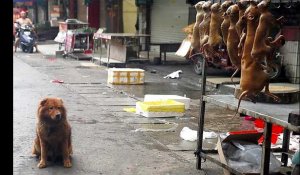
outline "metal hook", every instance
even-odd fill
[[[292,0],[289,0],[287,4],[283,6],[286,8],[291,8],[292,6],[292,2],[293,4]]]

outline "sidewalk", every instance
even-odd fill
[[[20,138],[29,138],[28,143],[33,140],[34,134],[33,128],[35,119],[33,115],[36,108],[31,108],[28,112],[28,106],[36,106],[35,98],[47,95],[54,95],[63,99],[68,108],[68,116],[73,128],[73,143],[74,147],[73,168],[67,170],[57,166],[50,166],[42,171],[36,168],[37,162],[25,152],[30,149],[31,144],[25,144],[21,139],[15,147],[14,157],[16,161],[14,169],[16,173],[31,174],[39,173],[46,174],[122,174],[126,175],[137,174],[159,174],[163,175],[168,174],[176,175],[191,174],[195,175],[214,174],[222,174],[222,169],[209,161],[203,162],[203,171],[195,170],[196,159],[194,153],[196,142],[183,141],[180,137],[180,132],[185,125],[196,130],[196,119],[198,111],[198,106],[191,104],[193,108],[187,112],[185,117],[179,118],[167,118],[161,119],[141,117],[133,113],[125,112],[123,108],[134,107],[138,98],[127,95],[125,86],[121,90],[107,85],[107,72],[105,67],[99,66],[92,68],[82,68],[81,63],[91,63],[87,61],[78,61],[70,59],[43,57],[39,54],[28,54],[17,52],[14,59],[15,73],[15,85],[16,97],[15,101],[26,104],[28,99],[31,105],[16,105],[17,110],[23,108],[15,118],[16,130],[19,134]],[[181,89],[177,87],[181,80],[164,79],[159,75],[146,71],[147,79],[145,86],[132,86],[127,88],[144,93],[150,85],[160,90],[164,88],[172,93],[181,93]],[[48,81],[55,79],[64,80],[63,84],[54,84]],[[217,116],[219,121],[220,113],[212,115]],[[30,124],[22,126],[27,123],[30,116]],[[33,88],[26,88],[31,86],[34,84]],[[22,100],[17,99],[22,96]],[[222,115],[226,116],[222,110]]]
[[[194,73],[192,66],[186,59],[175,55],[175,53],[167,53],[166,64],[156,65],[153,64],[153,58],[159,56],[159,50],[152,49],[149,53],[149,62],[140,65],[134,64],[132,65],[151,70],[155,70],[164,76],[175,71],[179,70],[183,70],[182,80],[180,81],[185,81],[190,84],[200,87],[200,82],[201,76]],[[207,85],[214,89],[219,93],[226,94],[234,94],[235,87],[233,84],[238,84],[240,79],[239,77],[235,77],[232,83],[230,79],[230,75],[224,71],[216,69],[208,68],[207,71]],[[50,40],[42,42],[38,42],[38,47],[40,51],[43,55],[50,56],[55,56],[56,51],[59,51],[59,45],[57,42]],[[290,92],[300,91],[298,86],[295,84],[273,80],[270,84],[270,90],[274,89],[284,93],[285,91]],[[100,57],[100,47],[91,55],[94,57]],[[141,58],[147,58],[147,52],[141,52]],[[99,61],[95,61],[89,65],[99,66]],[[106,57],[106,49],[102,48],[103,52],[101,57]],[[130,63],[128,63],[128,67],[131,67]],[[65,49],[63,46],[61,50]],[[300,97],[294,97],[299,99]],[[279,85],[281,88],[278,89]]]

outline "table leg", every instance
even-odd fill
[[[100,54],[99,61],[99,65],[101,65],[101,61],[102,53],[102,38],[100,38]]]
[[[202,146],[203,138],[204,123],[205,107],[205,101],[203,100],[204,94],[205,96],[206,84],[206,73],[205,60],[203,60],[202,73],[202,78],[201,83],[202,81],[201,88],[200,105],[200,114],[198,124],[198,132],[197,145],[197,149],[195,153],[196,157],[197,157],[196,162],[196,167],[197,169],[201,169],[201,153],[203,150]]]
[[[139,60],[140,56],[140,46],[141,48],[140,42],[140,38],[137,37],[136,40],[137,40],[136,43],[138,43],[134,46],[137,48],[137,57]]]
[[[262,151],[261,168],[261,175],[268,175],[269,173],[270,155],[271,147],[271,143],[272,127],[272,123],[266,122],[265,121],[264,135],[264,139]]]
[[[164,53],[164,64],[166,64],[166,50]]]
[[[287,153],[289,149],[290,135],[290,131],[288,129],[284,129],[283,136],[282,150],[284,153],[282,153],[281,161],[285,167],[286,165],[287,167],[288,159],[288,155],[286,154],[285,153]]]
[[[147,52],[147,58],[149,61],[149,49]]]
[[[162,57],[162,53],[160,48],[160,60]]]
[[[195,153],[197,159],[196,160],[196,167],[199,171],[201,168],[201,153],[203,150],[202,146],[203,140],[204,121],[205,109],[205,101],[203,101],[201,102],[200,111],[200,117],[198,125],[199,125],[198,132],[198,134],[197,149]]]
[[[107,60],[108,58],[107,63],[107,68],[109,68],[110,56],[110,50],[111,44],[111,40],[109,40],[108,45],[108,56]]]

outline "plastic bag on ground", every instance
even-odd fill
[[[197,139],[197,131],[195,130],[193,130],[187,127],[184,127],[180,133],[180,137],[185,140],[192,141],[196,141]],[[216,138],[217,136],[218,135],[214,132],[205,132],[204,130],[203,135],[203,139]]]
[[[241,172],[246,173],[259,173],[261,168],[261,163],[262,147],[258,145],[249,142],[241,141],[231,141],[233,142],[223,143],[222,146],[225,155],[228,160],[228,165],[233,168]],[[270,163],[269,172],[271,173],[278,172],[280,168],[281,164],[281,163],[271,152],[270,157]]]

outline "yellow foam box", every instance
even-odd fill
[[[133,68],[109,68],[108,71],[108,83],[113,84],[144,84],[144,71],[143,69]]]
[[[185,105],[184,103],[173,100],[158,100],[160,101],[156,101],[138,102],[136,104],[136,113],[142,115],[146,117],[172,117],[177,116],[179,117],[184,115],[185,109]]]

